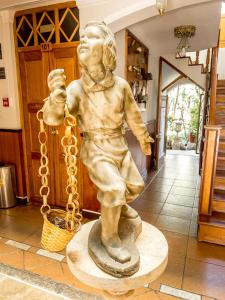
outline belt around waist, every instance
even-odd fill
[[[98,130],[91,132],[83,132],[82,135],[85,139],[100,139],[115,138],[121,136],[125,134],[124,130],[121,128],[117,129],[107,130],[100,131],[96,131]]]

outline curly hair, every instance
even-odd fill
[[[116,66],[116,45],[114,35],[110,29],[104,22],[96,21],[89,21],[84,28],[85,29],[90,26],[96,26],[101,29],[104,35],[103,54],[103,64],[106,70],[112,72],[115,70]]]

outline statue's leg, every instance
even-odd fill
[[[131,207],[130,206],[126,204],[127,205],[123,205],[121,211],[121,216],[127,218],[134,219],[138,217],[139,216],[136,210]]]
[[[118,225],[120,217],[122,205],[118,206],[111,207],[107,207],[103,205],[101,205],[101,219],[102,227],[101,238],[102,242],[106,249],[109,255],[116,260],[122,263],[123,263],[130,260],[131,256],[127,249],[123,247],[120,239],[118,233]]]

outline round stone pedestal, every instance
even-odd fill
[[[67,246],[67,260],[70,270],[76,278],[85,284],[95,288],[100,289],[104,292],[103,294],[106,299],[127,299],[136,288],[142,287],[146,284],[151,282],[158,278],[162,274],[166,267],[168,258],[168,244],[163,234],[155,227],[145,222],[142,222],[142,232],[136,240],[136,245],[140,254],[140,268],[135,274],[129,277],[117,278],[105,273],[97,267],[89,255],[88,250],[88,239],[89,233],[95,221],[84,224],[81,230],[77,233]]]

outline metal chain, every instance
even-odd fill
[[[77,152],[78,154],[77,139],[75,134],[76,124],[76,118],[70,114],[67,105],[65,107],[65,119],[64,117],[65,134],[61,141],[61,145],[62,145],[65,157],[65,162],[67,170],[68,179],[67,180],[66,192],[68,196],[68,199],[66,207],[67,212],[66,216],[66,220],[67,228],[71,230],[77,229],[75,230],[78,231],[81,225],[82,216],[79,210],[79,198],[77,176]]]
[[[39,191],[40,194],[43,200],[43,204],[41,207],[41,211],[42,215],[43,215],[49,212],[51,208],[50,207],[47,202],[50,191],[49,185],[48,185],[49,167],[49,162],[47,154],[47,135],[44,124],[43,117],[43,108],[37,112],[37,118],[39,122],[40,126],[40,129],[38,134],[38,138],[40,145],[41,158],[40,159],[40,166],[38,171],[39,175],[41,178],[41,187]],[[43,100],[45,101],[49,98],[47,98]]]

